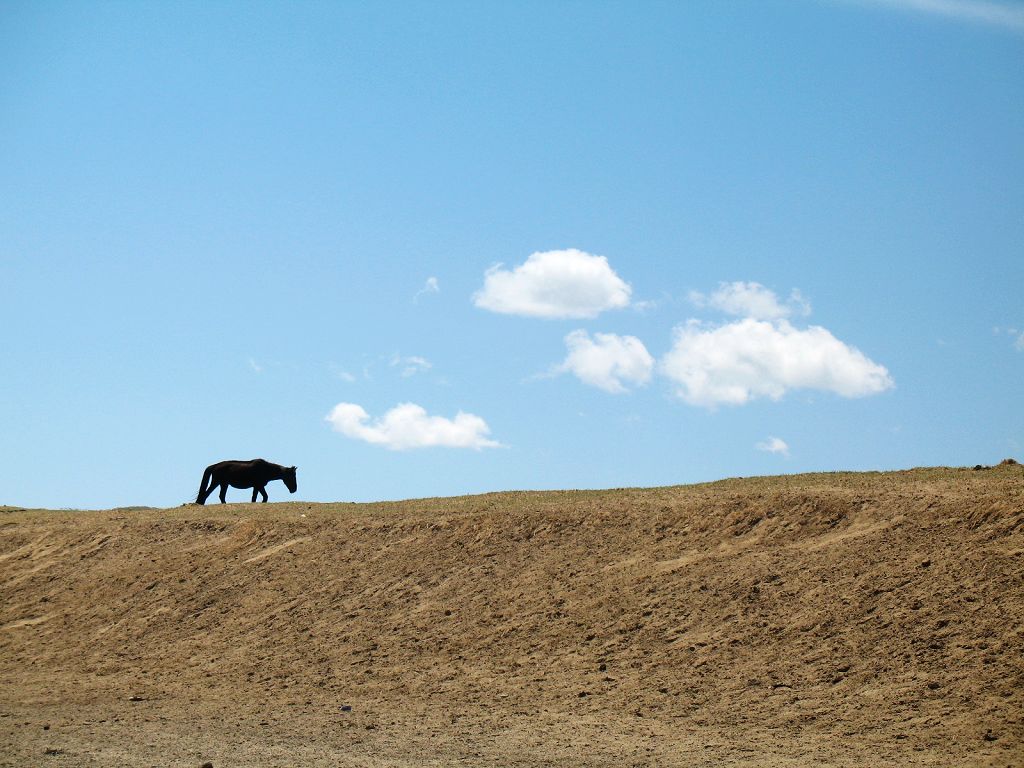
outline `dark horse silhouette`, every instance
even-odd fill
[[[262,502],[266,503],[268,499],[265,487],[268,482],[279,479],[283,481],[291,493],[295,493],[297,486],[295,466],[286,467],[259,459],[248,461],[224,461],[208,466],[204,472],[196,502],[202,506],[215,487],[220,486],[219,496],[221,503],[226,503],[226,492],[229,485],[236,488],[253,488],[252,502],[256,502],[257,494],[262,494]]]

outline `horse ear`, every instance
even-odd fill
[[[293,471],[297,470],[297,467],[296,466],[292,466],[291,468]]]

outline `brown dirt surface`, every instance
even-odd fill
[[[441,766],[1024,766],[1024,473],[1019,465],[980,470],[943,469],[742,479],[695,486],[586,492],[526,492],[374,504],[239,504],[80,512],[4,509],[0,513],[0,765],[9,766]]]

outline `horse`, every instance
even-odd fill
[[[297,489],[296,466],[286,467],[259,459],[248,461],[229,460],[213,464],[205,469],[195,504],[203,505],[216,486],[220,486],[219,496],[221,503],[226,503],[226,492],[229,485],[236,488],[253,488],[252,503],[256,502],[258,492],[262,497],[262,502],[266,503],[268,499],[265,487],[268,482],[279,479],[284,482],[290,493],[295,493]]]

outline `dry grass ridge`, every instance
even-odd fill
[[[692,486],[583,492],[506,493],[376,504],[292,503],[71,512],[3,508],[0,516],[0,764],[6,766],[397,766],[721,766],[1024,765],[1024,473],[1019,465],[988,468],[754,478]]]

